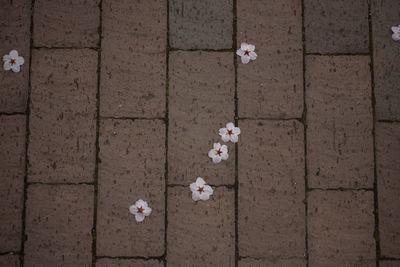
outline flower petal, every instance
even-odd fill
[[[144,207],[143,213],[145,216],[149,216],[151,214],[152,210],[150,207]]]
[[[226,134],[226,135],[221,136],[221,139],[225,142],[229,142],[230,138],[230,136]]]
[[[192,192],[197,191],[198,187],[196,184],[197,183],[191,183],[190,185],[190,189]]]
[[[223,160],[227,160],[229,156],[228,153],[224,153],[221,155],[221,159]]]
[[[23,57],[19,57],[16,59],[16,63],[19,65],[23,65],[24,63],[24,58]]]
[[[145,218],[145,216],[143,214],[139,213],[135,215],[135,218],[137,222],[142,222]]]
[[[196,201],[200,200],[200,195],[198,191],[194,191],[193,193],[192,191],[192,198],[195,202]]]
[[[199,194],[201,195],[199,196],[201,200],[205,200],[204,201],[209,199],[210,194],[209,194],[205,192],[201,193],[203,194]]]
[[[248,56],[242,56],[241,59],[242,63],[245,64],[249,63],[250,59],[250,57]]]
[[[254,52],[250,52],[250,58],[251,60],[255,60],[257,58],[257,54]]]
[[[3,66],[4,70],[6,70],[7,71],[11,69],[11,65],[9,61],[5,61]]]
[[[255,46],[250,44],[248,44],[247,49],[252,52],[255,50]]]
[[[241,131],[239,127],[235,127],[233,130],[233,133],[237,135],[238,135],[242,132]]]
[[[399,41],[400,39],[400,35],[396,33],[393,33],[392,35],[392,39],[396,41]]]
[[[211,186],[207,185],[205,185],[204,188],[204,192],[209,193],[207,194],[212,195],[213,194],[213,190]]]
[[[13,64],[11,67],[13,72],[20,72],[20,66],[17,64]]]
[[[137,206],[135,205],[131,205],[129,208],[130,213],[135,214],[137,214]]]
[[[12,56],[10,57],[16,59],[18,56],[18,52],[15,50],[10,51],[10,54],[8,55]]]
[[[4,55],[3,57],[3,61],[10,61],[11,60],[11,56],[9,55]]]
[[[227,129],[225,128],[220,128],[219,130],[219,134],[220,136],[228,134],[227,133]]]
[[[231,140],[233,143],[237,143],[238,141],[238,135],[234,134],[232,135],[231,136]]]
[[[216,151],[215,153],[216,150],[215,149],[212,149],[208,152],[208,156],[213,159],[216,155]]]
[[[232,129],[236,126],[231,122],[230,122],[226,124],[226,129],[229,130],[234,130]]]
[[[214,147],[215,150],[217,150],[221,148],[221,144],[219,143],[214,143],[213,147]]]
[[[240,56],[244,56],[244,51],[240,49],[239,48],[236,52],[237,55]]]
[[[196,181],[196,185],[199,187],[203,187],[206,183],[201,177],[198,177]]]
[[[212,159],[213,161],[213,162],[217,164],[217,163],[221,162],[221,157],[220,156],[216,156]]]
[[[241,44],[241,50],[243,50],[243,51],[247,49],[248,49],[248,44],[244,42],[242,43]]]
[[[226,145],[222,145],[221,149],[220,149],[224,155],[225,152],[226,153],[228,153],[228,149]]]
[[[394,26],[390,28],[392,29],[391,30],[394,32],[392,33],[397,33],[399,31],[400,25],[399,26],[399,27]]]

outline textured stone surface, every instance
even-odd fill
[[[100,24],[100,13],[99,4],[100,0],[72,0],[68,1],[60,0],[35,0],[34,11],[34,46],[61,47],[71,47],[75,46],[82,47],[93,47],[98,46],[99,38],[98,31]]]
[[[19,256],[17,255],[1,255],[0,258],[0,267],[19,267],[20,265]]]
[[[32,71],[32,79],[30,127],[29,164],[28,180],[44,182],[89,182],[93,181],[95,166],[96,113],[97,71],[97,52],[90,50],[55,50],[41,49],[33,51],[33,63],[35,67]]]
[[[375,261],[374,218],[374,199],[373,192],[369,191],[324,191],[318,190],[309,193],[308,200],[308,228],[309,262],[310,266],[330,266],[334,267],[339,266],[375,266]]]
[[[30,37],[30,26],[31,16],[30,12],[31,0],[15,0],[11,1],[1,0],[0,19],[0,54],[1,58],[12,50],[17,50],[20,56],[24,57],[25,63],[21,67],[21,71],[18,73],[3,70],[3,62],[1,59],[0,84],[0,112],[24,112],[26,107],[29,72],[29,59]]]
[[[320,188],[373,188],[374,169],[372,127],[371,88],[369,62],[369,57],[359,56],[336,56],[332,57],[324,56],[309,56],[306,61],[306,83],[307,127],[307,158],[309,187]]]
[[[364,0],[356,0],[352,1],[344,0],[304,0],[305,12],[304,18],[305,22],[305,29],[306,49],[308,53],[358,53],[363,52],[367,53],[369,50],[369,35],[368,12],[368,1]]]
[[[400,260],[382,260],[381,259],[379,267],[380,266],[381,267],[400,267]]]
[[[99,183],[97,231],[97,254],[101,256],[161,256],[164,251],[164,212],[165,207],[164,200],[165,183],[164,179],[165,165],[165,126],[163,121],[159,120],[102,120],[101,124],[99,145],[100,145]],[[145,218],[145,222],[137,223],[133,214],[129,214],[129,207],[139,199],[145,200],[153,210],[151,216]]]
[[[379,223],[379,227],[381,254],[382,256],[396,258],[400,258],[400,215],[399,211],[400,195],[400,181],[399,177],[400,171],[400,123],[376,123],[376,159],[377,169],[378,191]]]
[[[237,36],[238,48],[242,42],[247,42],[256,46],[255,52],[259,55],[256,60],[244,65],[238,56],[238,87],[239,105],[238,109],[240,117],[265,118],[300,118],[303,110],[303,87],[302,32],[301,1],[295,0],[276,0],[265,2],[257,0],[238,0],[238,31]]]
[[[232,48],[233,18],[233,0],[204,0],[200,1],[192,0],[171,0],[169,3],[169,12],[170,44],[172,48],[189,49],[228,49]]]
[[[166,90],[165,86],[166,76],[166,56],[165,51],[166,47],[167,15],[167,2],[163,0],[134,1],[128,0],[119,1],[103,0],[103,26],[101,84],[100,90],[101,94],[101,115],[119,117],[159,117],[164,116]]]
[[[168,210],[167,261],[169,266],[179,267],[194,266],[234,266],[235,262],[235,235],[234,222],[235,218],[234,197],[234,191],[224,187],[214,188],[214,193],[209,201],[193,201],[191,197],[191,192],[188,187],[174,187],[168,189]]]
[[[214,142],[224,143],[220,138],[218,130],[234,119],[234,69],[232,55],[228,53],[206,52],[172,52],[170,56],[169,111],[169,148],[168,152],[169,168],[169,183],[190,184],[199,176],[203,177],[209,184],[234,184],[234,144],[226,143],[228,147],[229,159],[218,164],[213,164],[211,158],[208,157],[208,152],[213,146]]]
[[[302,259],[275,259],[277,258],[269,259],[253,259],[247,258],[239,261],[239,267],[270,267],[274,266],[285,267],[306,267],[306,260]]]
[[[376,105],[376,117],[380,120],[400,120],[400,92],[399,88],[400,74],[400,66],[398,63],[397,57],[400,53],[400,47],[399,43],[392,40],[391,37],[392,32],[390,27],[399,25],[400,9],[400,1],[394,0],[373,0],[371,5],[372,12],[373,34],[374,74]]]
[[[93,186],[85,185],[32,185],[28,187],[27,197],[26,230],[27,239],[25,243],[25,254],[24,258],[25,266],[31,267],[54,266],[78,266],[87,267],[91,266],[92,254],[92,237],[91,232],[93,225],[93,193],[94,195]]]
[[[25,127],[25,116],[19,115],[13,116],[0,116],[0,175],[1,179],[0,188],[0,252],[11,251],[16,251],[20,250],[22,219],[24,182],[25,170],[25,138],[26,134]]]
[[[280,257],[284,258],[303,257],[305,250],[305,207],[303,202],[304,198],[304,141],[303,126],[297,120],[280,122],[272,121],[241,121],[239,125],[242,129],[242,139],[239,144],[239,199],[238,210],[239,250],[240,256],[265,257]]]
[[[164,266],[164,263],[156,260],[150,260],[130,259],[109,259],[103,258],[105,259],[101,259],[97,260],[96,267],[160,267]]]

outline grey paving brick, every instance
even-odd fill
[[[400,260],[380,260],[380,265],[378,266],[383,267],[400,267]]]
[[[164,263],[157,260],[150,260],[130,259],[108,259],[105,258],[97,260],[96,267],[160,267],[164,266]]]
[[[306,49],[308,53],[367,53],[369,50],[369,34],[368,11],[368,1],[364,0],[355,0],[351,1],[345,0],[305,0],[304,3],[305,14],[304,14]]]
[[[32,182],[92,182],[95,168],[96,113],[97,73],[97,52],[90,50],[76,49],[72,50],[66,49],[51,50],[47,49],[34,50],[33,59],[32,80],[30,126],[30,142],[28,154],[29,159],[28,180]]]
[[[238,48],[243,41],[255,45],[255,51],[258,56],[256,60],[244,65],[238,57],[238,111],[240,117],[263,118],[300,118],[303,110],[303,76],[302,32],[301,1],[295,0],[275,0],[271,1],[247,0],[238,0],[237,5],[238,20],[237,24],[238,30],[237,34]]]
[[[0,175],[1,179],[0,188],[0,252],[13,251],[19,251],[21,247],[22,218],[23,206],[24,183],[25,169],[25,141],[26,132],[25,128],[26,120],[24,115],[16,115],[14,116],[0,116]]]
[[[92,237],[91,232],[93,225],[93,207],[94,193],[93,186],[85,185],[30,185],[27,192],[26,231],[27,239],[25,242],[25,247],[24,266],[31,267],[56,266],[78,266],[87,267],[91,266],[92,256]]]
[[[189,49],[228,49],[232,48],[233,21],[233,0],[205,0],[201,1],[191,0],[171,0],[169,3],[169,14],[170,44],[172,48]]]
[[[306,94],[307,116],[307,161],[309,186],[315,188],[373,188],[374,170],[372,128],[371,76],[369,66],[370,59],[366,56],[309,56],[306,60]]]
[[[326,191],[318,190],[309,193],[308,202],[308,224],[309,266],[325,266],[329,267],[344,266],[376,266],[375,256],[374,223],[374,199],[373,192],[369,191]]]
[[[165,166],[165,126],[162,120],[101,120],[99,143],[100,147],[99,182],[97,230],[97,255],[104,256],[162,256],[164,252],[165,210],[165,182],[164,178]],[[134,215],[130,214],[129,209],[139,198],[147,201],[152,210],[152,214],[141,223],[136,222]]]
[[[136,1],[126,0],[121,1],[103,0],[103,9],[102,56],[100,97],[101,101],[100,110],[102,116],[125,117],[159,117],[164,116],[165,108],[166,82],[166,52],[165,54],[167,35],[167,1],[161,0]]]
[[[305,250],[305,206],[303,202],[305,197],[304,192],[304,139],[303,126],[297,121],[255,121],[241,121],[239,125],[242,130],[242,139],[239,144],[239,176],[238,221],[239,249],[240,256],[284,258],[303,257]]]
[[[1,255],[0,258],[0,267],[18,267],[20,266],[20,262],[19,257],[18,255]]]
[[[245,259],[241,259],[239,262],[239,267],[267,267],[271,266],[288,267],[305,267],[306,265],[306,260],[304,259],[279,259],[275,258],[271,259],[255,259],[247,258]]]
[[[228,143],[229,160],[214,165],[208,156],[208,152],[212,147],[214,142],[224,143],[220,138],[218,130],[234,119],[234,67],[231,53],[203,52],[174,52],[170,54],[169,111],[169,134],[168,139],[169,183],[176,184],[190,184],[199,176],[203,177],[209,184],[234,184],[234,145]]]
[[[377,170],[378,192],[379,222],[379,231],[381,255],[385,257],[396,258],[400,258],[400,215],[399,211],[400,195],[400,181],[399,177],[400,171],[400,123],[376,123],[376,162]]]

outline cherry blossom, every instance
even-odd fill
[[[134,205],[130,206],[129,211],[136,216],[135,217],[135,218],[137,222],[142,222],[145,218],[145,217],[150,215],[152,211],[153,210],[149,207],[147,202],[142,200],[143,199],[139,199]]]
[[[230,122],[226,124],[226,128],[223,128],[219,129],[219,134],[224,142],[228,142],[230,141],[234,143],[238,142],[238,137],[241,132],[239,127],[235,127],[235,125],[231,122]]]
[[[218,163],[222,161],[220,160],[227,160],[228,158],[228,149],[226,145],[222,145],[219,143],[214,143],[213,147],[214,148],[209,151],[208,155],[212,160],[214,163]]]
[[[4,55],[3,58],[4,63],[3,67],[5,71],[11,70],[14,72],[19,72],[20,70],[20,66],[24,64],[24,58],[20,56],[18,56],[18,52],[16,50],[12,50],[9,55]]]
[[[213,189],[208,185],[206,183],[201,177],[198,177],[195,183],[190,184],[190,188],[192,192],[192,198],[194,201],[203,200],[208,200],[211,194],[212,196],[213,192]]]
[[[250,62],[250,60],[254,60],[257,58],[257,54],[253,51],[255,50],[255,46],[250,44],[245,43],[241,43],[241,48],[237,50],[236,54],[240,56],[243,64],[246,64]]]

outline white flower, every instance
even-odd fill
[[[3,68],[7,71],[11,69],[14,72],[19,72],[20,70],[20,66],[24,64],[24,58],[19,56],[18,57],[18,53],[16,50],[12,50],[9,55],[4,55],[3,58],[4,63]]]
[[[226,124],[226,128],[223,128],[219,129],[219,134],[222,138],[223,141],[226,142],[230,141],[234,143],[238,142],[238,136],[240,133],[241,132],[239,127],[234,127],[236,126],[232,123],[230,122]]]
[[[396,41],[400,41],[400,24],[398,27],[394,26],[391,28],[393,32],[392,37],[392,39]]]
[[[254,60],[257,58],[257,54],[254,52],[255,48],[255,46],[250,44],[245,43],[241,43],[241,48],[237,50],[236,54],[240,56],[243,64],[247,64],[250,60]]]
[[[206,182],[200,177],[198,177],[195,183],[190,184],[190,188],[192,192],[192,198],[194,201],[203,200],[208,200],[211,194],[212,195],[213,194],[213,190],[210,185],[206,185]]]
[[[208,156],[212,159],[214,163],[218,163],[222,161],[220,160],[227,160],[228,158],[228,150],[226,145],[222,145],[222,147],[220,143],[214,143],[213,147],[214,148],[209,151]]]
[[[142,200],[143,199],[139,199],[134,205],[130,206],[129,211],[136,216],[135,217],[135,218],[137,222],[141,222],[143,221],[145,217],[150,215],[152,211],[153,210],[149,207],[147,202]]]

